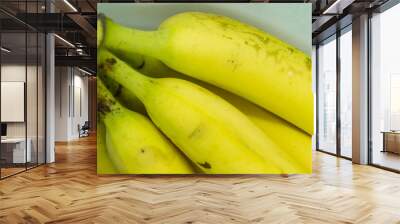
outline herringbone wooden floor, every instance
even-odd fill
[[[176,224],[181,223],[314,223],[368,223],[375,224],[400,223],[400,175],[371,167],[354,165],[349,161],[320,153],[314,153],[314,175],[292,175],[288,177],[263,175],[253,176],[96,176],[96,151],[94,138],[87,138],[83,140],[57,146],[57,163],[40,167],[7,179],[0,181],[0,223],[158,223]]]

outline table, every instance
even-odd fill
[[[7,162],[8,162],[16,164],[22,163],[31,162],[31,146],[32,142],[30,138],[24,139],[26,138],[4,138],[6,139],[1,139],[1,144],[2,156],[4,159],[3,153],[8,151],[12,152],[12,156],[9,157],[11,158],[6,158]],[[27,143],[26,152],[25,154],[25,139]],[[8,147],[12,147],[11,149]]]
[[[398,154],[400,154],[400,131],[384,131],[380,133],[383,133],[383,148],[382,152],[390,152]]]

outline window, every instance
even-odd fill
[[[338,36],[334,35],[320,43],[317,51],[318,77],[318,100],[318,120],[318,130],[317,149],[326,152],[336,154],[341,157],[352,158],[352,26],[350,25],[340,31]]]
[[[45,161],[45,60],[46,56],[45,51],[45,34],[33,28],[31,28],[22,22],[7,14],[0,12],[0,17],[10,22],[8,23],[0,23],[0,83],[1,97],[0,112],[6,116],[1,117],[2,137],[0,148],[0,178],[4,178],[37,166],[46,162]],[[20,1],[14,9],[21,15],[24,13],[36,13],[43,9],[39,6],[44,5],[45,1]],[[15,2],[10,1],[6,2],[1,1],[0,6],[15,5]]]
[[[340,41],[340,123],[340,154],[345,157],[352,158],[352,38],[351,25],[341,32]]]
[[[370,102],[371,106],[370,117],[371,122],[370,129],[372,145],[370,159],[373,164],[397,170],[400,170],[400,76],[400,66],[398,54],[400,50],[400,33],[397,26],[400,22],[400,5],[397,5],[379,14],[375,14],[371,19],[371,64],[372,68],[371,75],[371,95]]]
[[[336,37],[334,36],[324,43],[319,45],[318,52],[318,108],[318,149],[324,151],[332,153],[336,153]]]

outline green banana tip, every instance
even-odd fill
[[[100,13],[97,18],[97,45],[98,47],[101,46],[102,43],[104,38],[104,33],[106,28],[105,24],[106,16],[104,14]]]

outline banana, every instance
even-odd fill
[[[104,75],[100,73],[97,75],[102,79],[104,84],[116,99],[126,108],[131,110],[142,114],[146,114],[146,111],[144,106],[138,98],[130,91],[129,91],[125,88],[124,88],[119,84],[107,76]]]
[[[117,174],[118,172],[109,158],[106,147],[105,138],[105,132],[104,125],[102,122],[98,122],[97,125],[97,173],[100,174]]]
[[[107,89],[99,78],[97,82],[98,88],[98,112],[101,119],[104,123],[106,131],[106,143],[108,154],[113,163],[120,173],[127,174],[189,174],[194,172],[189,163],[186,159],[158,130],[146,117],[138,113],[133,112],[125,108],[118,103]]]
[[[130,57],[130,53],[152,56],[160,60],[170,67],[177,71],[217,86],[234,93],[270,111],[309,133],[313,135],[313,99],[311,79],[311,61],[310,56],[271,35],[251,26],[223,16],[198,12],[188,12],[174,15],[163,22],[156,31],[145,31],[124,27],[103,16],[99,16],[98,25],[98,42],[113,52],[124,52],[127,61]]]
[[[167,78],[156,79],[147,77],[137,72],[105,49],[101,49],[98,53],[98,67],[99,71],[109,76],[133,93],[143,102],[150,117],[157,126],[193,161],[206,173],[286,173],[296,171],[295,162],[289,159],[281,149],[274,143],[239,110],[216,95],[197,85],[181,79]]]
[[[311,136],[279,117],[252,103],[238,96],[219,88],[184,75],[169,68],[160,61],[154,58],[146,56],[144,57],[138,56],[137,60],[143,59],[143,65],[137,68],[138,71],[151,77],[162,78],[170,77],[184,79],[199,85],[218,95],[230,103],[241,111],[275,143],[287,153],[282,155],[288,156],[291,161],[295,160],[296,168],[293,170],[286,169],[285,172],[290,173],[312,173],[312,141]],[[136,97],[129,99],[131,101],[135,101],[140,100]],[[119,87],[124,90],[127,91],[124,87]]]
[[[259,128],[279,147],[285,152],[282,156],[293,163],[293,169],[288,168],[284,171],[289,174],[308,174],[312,172],[312,139],[310,135],[290,123],[258,106],[240,97],[219,88],[205,84],[209,90],[218,95],[233,105],[250,118],[251,121]],[[268,152],[263,150],[264,156],[268,156]]]

